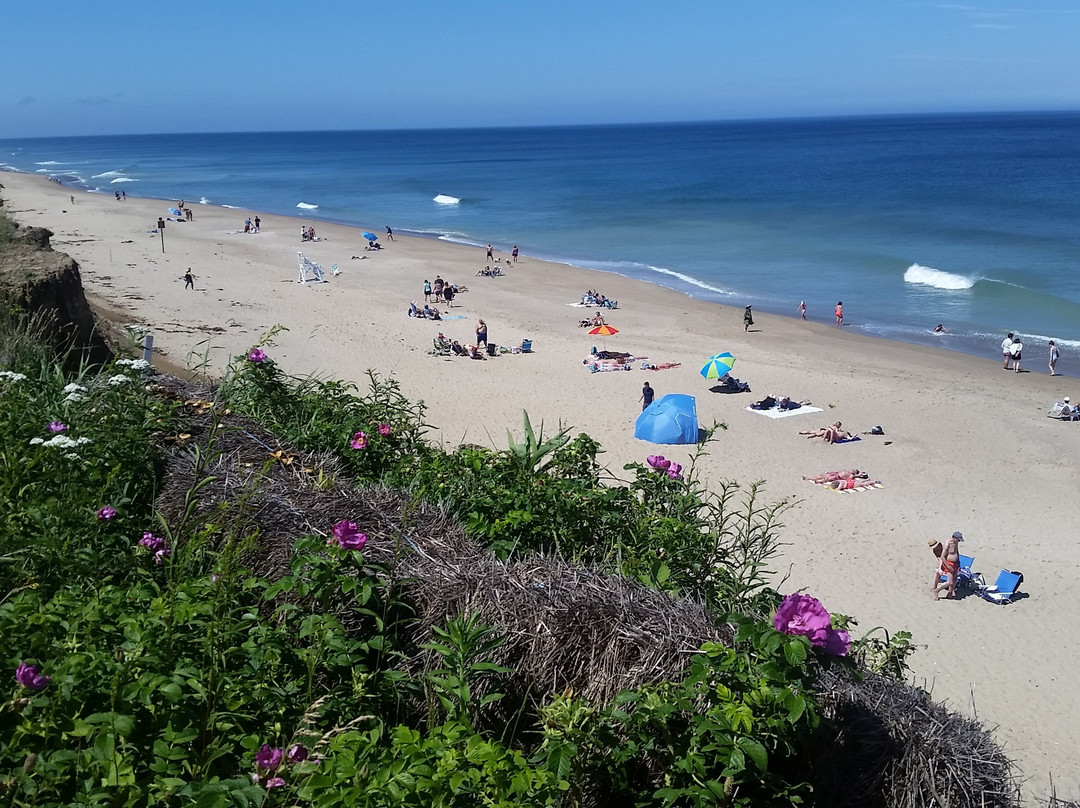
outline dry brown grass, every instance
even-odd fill
[[[245,533],[257,535],[246,562],[256,573],[273,579],[288,572],[294,539],[305,534],[326,534],[339,519],[355,521],[370,538],[364,557],[385,569],[402,597],[416,610],[408,647],[416,650],[409,666],[420,672],[434,663],[419,646],[431,638],[431,627],[456,616],[474,614],[506,639],[494,661],[514,669],[508,692],[517,700],[540,698],[569,689],[595,703],[605,703],[622,690],[654,682],[679,679],[690,656],[706,641],[731,642],[730,630],[716,626],[702,604],[676,599],[626,579],[539,556],[504,563],[474,542],[446,512],[385,488],[359,491],[344,484],[334,458],[293,452],[254,422],[207,407],[212,391],[162,376],[154,382],[159,393],[184,401],[184,440],[168,435],[168,475],[157,506],[170,525],[177,525],[198,471],[193,446],[211,450],[202,473],[216,478],[198,492],[194,516],[240,519]],[[826,719],[806,767],[819,805],[903,808],[1008,808],[1016,804],[1016,786],[1009,761],[986,728],[933,702],[923,691],[868,673],[858,675],[835,665],[823,671],[814,688]],[[219,505],[244,501],[243,507],[224,513]],[[212,447],[206,445],[214,424],[220,424]]]

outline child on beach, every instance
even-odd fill
[[[194,289],[193,284],[195,277],[192,273],[191,268],[188,268],[183,277],[185,284],[185,289]]]

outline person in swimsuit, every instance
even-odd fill
[[[843,306],[842,301],[838,301],[834,311],[836,318],[836,327],[842,327],[843,321]]]
[[[802,320],[806,320],[806,305],[804,300],[800,302],[799,310]]]
[[[477,346],[483,343],[486,348],[488,343],[487,338],[488,330],[487,325],[483,319],[478,319],[478,321],[475,329]]]
[[[1059,357],[1059,351],[1054,340],[1050,340],[1048,344],[1049,346],[1049,368],[1051,376],[1057,376],[1055,367]]]
[[[956,584],[960,569],[958,543],[963,540],[962,532],[956,531],[942,545],[940,559],[939,576],[945,576],[945,582],[936,582],[932,594],[935,600],[939,599],[941,590],[945,590],[947,599],[955,599]]]
[[[515,265],[517,263],[518,253],[518,249],[517,245],[514,245],[512,251],[512,261]]]
[[[868,473],[855,469],[840,471],[833,471],[809,477],[804,476],[803,479],[817,483],[827,483],[842,480],[868,479]]]
[[[874,487],[879,485],[881,481],[872,481],[868,479],[860,478],[854,478],[852,479],[838,479],[834,481],[822,483],[823,487],[829,488],[835,490],[850,490],[859,488]]]
[[[809,439],[818,438],[822,438],[829,443],[835,443],[838,441],[848,440],[853,437],[852,433],[842,430],[842,425],[839,421],[830,426],[810,431],[800,431],[799,434],[805,436]]]

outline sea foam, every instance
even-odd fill
[[[119,177],[112,180],[110,184],[130,182],[137,182],[138,180],[133,178],[125,177]]]
[[[199,203],[200,204],[204,205],[211,204],[209,199],[204,196],[200,198]]]
[[[925,285],[944,290],[962,290],[972,288],[978,279],[947,272],[915,263],[910,266],[905,272],[903,280],[907,283]]]
[[[97,179],[97,178],[118,177],[123,176],[123,171],[108,171],[96,175],[92,175],[92,178]]]
[[[443,194],[439,194],[434,197],[432,201],[439,204],[448,205],[455,205],[459,204],[461,200],[459,198]]]
[[[295,206],[300,209],[311,210],[318,209],[318,205],[309,204],[304,202],[300,202]]]
[[[61,165],[66,164],[61,162],[51,160],[47,161],[35,162],[35,165],[48,166]]]
[[[674,277],[684,282],[706,290],[721,294],[731,294],[728,290],[710,285],[693,277],[677,271],[662,267],[650,265],[647,267],[652,271]]]

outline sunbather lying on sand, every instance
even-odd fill
[[[868,473],[855,469],[840,471],[833,471],[809,477],[804,476],[803,479],[809,481],[820,484],[834,482],[839,480],[868,479]]]
[[[881,487],[880,481],[875,481],[859,478],[861,479],[841,479],[829,482],[822,483],[823,487],[829,488],[835,490],[851,490],[860,488]]]
[[[831,444],[840,441],[848,440],[854,437],[852,433],[842,430],[840,421],[833,423],[833,425],[810,431],[800,431],[799,434],[805,436],[809,439],[820,438]]]

